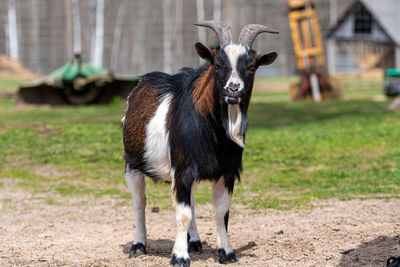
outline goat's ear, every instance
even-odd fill
[[[257,67],[265,65],[268,65],[274,62],[278,56],[279,55],[275,52],[271,52],[271,53],[261,55],[257,57],[256,62]]]
[[[195,45],[196,50],[199,56],[203,59],[213,64],[214,58],[214,56],[211,50],[200,42],[196,42]]]

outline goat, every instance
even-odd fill
[[[255,72],[259,66],[271,64],[278,57],[276,52],[261,55],[252,50],[251,47],[257,35],[262,32],[279,33],[268,27],[251,23],[242,29],[238,43],[233,43],[230,27],[223,22],[205,21],[194,25],[211,28],[216,34],[219,42],[219,49],[212,50],[198,41],[195,45],[198,55],[209,63],[197,69],[185,68],[175,75],[158,72],[148,73],[141,77],[141,81],[128,97],[125,117],[122,120],[126,167],[126,180],[132,194],[136,220],[136,230],[130,252],[135,256],[146,253],[145,198],[145,187],[144,174],[156,181],[171,182],[176,214],[177,233],[172,253],[171,264],[175,266],[190,266],[190,259],[188,253],[193,251],[202,252],[202,247],[195,223],[193,189],[196,182],[207,179],[213,183],[213,193],[217,231],[217,245],[220,263],[238,261],[230,245],[227,232],[228,226],[230,200],[233,192],[235,180],[240,180],[240,173],[242,169],[242,154],[245,143],[245,134],[248,127],[247,112],[251,96]]]

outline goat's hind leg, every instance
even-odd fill
[[[147,241],[146,236],[145,213],[146,200],[145,195],[145,187],[144,174],[138,170],[130,169],[128,165],[126,168],[126,180],[129,188],[132,195],[136,221],[136,229],[132,245],[130,249],[129,258],[131,258],[132,254],[136,257],[142,254],[146,254],[146,245]]]
[[[215,217],[217,229],[217,245],[220,263],[231,262],[237,262],[236,256],[230,245],[228,237],[228,226],[229,214],[230,202],[233,190],[234,179],[228,179],[222,176],[217,182],[213,184],[213,193],[215,209]]]
[[[202,247],[196,224],[194,206],[195,205],[194,200],[194,190],[195,184],[192,185],[191,194],[191,203],[192,219],[189,227],[188,234],[188,252],[193,252],[193,251],[202,253]]]

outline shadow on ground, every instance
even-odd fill
[[[318,103],[302,101],[298,102],[261,103],[251,103],[249,110],[249,119],[252,128],[270,128],[296,124],[301,124],[340,118],[345,117],[351,118],[352,117],[359,118],[366,117],[370,119],[381,119],[390,113],[385,110],[387,103],[385,102],[378,102],[367,100],[349,100],[345,101],[337,100],[332,100]]]
[[[364,243],[354,249],[350,249],[342,252],[343,255],[340,261],[338,266],[344,267],[357,266],[386,266],[386,261],[389,257],[393,256],[400,257],[400,247],[399,243],[400,235],[393,237],[381,236],[369,242]]]
[[[165,257],[169,259],[171,257],[172,249],[174,245],[174,240],[164,239],[155,240],[149,239],[148,244],[146,248],[147,250],[147,254],[151,256],[156,256]],[[215,246],[211,246],[206,242],[203,241],[202,244],[203,252],[201,253],[195,252],[190,254],[191,261],[203,261],[207,260],[211,258],[216,262],[218,262],[218,255],[217,250]],[[254,242],[249,242],[243,246],[236,249],[235,250],[236,255],[239,260],[242,256],[251,257],[256,257],[256,255],[248,252],[247,251],[258,245]],[[128,242],[122,246],[123,253],[128,255],[132,242]]]

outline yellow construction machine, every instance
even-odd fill
[[[340,97],[342,88],[341,82],[338,77],[330,77],[326,69],[323,45],[314,0],[287,0],[289,23],[291,31],[294,52],[299,73],[299,82],[291,85],[290,90],[292,100],[308,99],[318,102],[324,99],[336,97]]]

